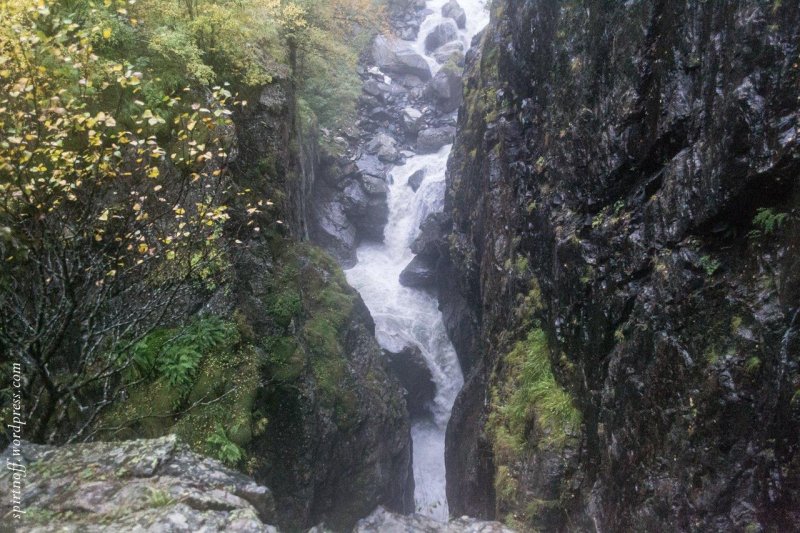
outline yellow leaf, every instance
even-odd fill
[[[148,251],[148,247],[147,244],[143,243],[140,243],[138,246],[138,251],[143,254],[147,252]]]
[[[109,217],[109,213],[108,209],[107,209],[103,211],[103,212],[98,218],[98,220],[103,221],[107,221]]]
[[[109,40],[112,34],[112,32],[111,28],[104,28],[102,34],[104,39]]]
[[[159,169],[156,167],[152,167],[148,172],[148,177],[153,178],[157,178],[160,174]]]

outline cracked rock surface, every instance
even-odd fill
[[[0,492],[9,497],[0,502],[0,515],[18,531],[68,531],[111,532],[128,531],[173,532],[219,531],[236,532],[273,532],[278,530],[267,524],[274,516],[275,510],[271,491],[241,474],[227,468],[217,461],[194,453],[174,435],[156,439],[70,445],[56,447],[22,443],[17,456],[11,446],[0,457],[4,466],[8,460],[24,465],[26,474],[21,485],[21,508],[26,511],[21,521],[14,521],[11,504],[14,485],[11,470],[4,468],[0,472]]]

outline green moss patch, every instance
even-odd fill
[[[261,418],[253,410],[259,379],[259,359],[253,347],[241,343],[239,334],[233,324],[214,317],[197,320],[182,328],[165,328],[147,336],[138,346],[138,361],[136,369],[130,376],[125,398],[104,415],[99,423],[100,437],[109,439],[152,438],[175,433],[197,452],[224,460],[234,467],[239,461],[231,461],[232,454],[220,456],[220,447],[214,444],[212,436],[221,432],[237,447],[244,448],[250,441],[254,432],[253,427]],[[163,360],[192,352],[178,380]]]

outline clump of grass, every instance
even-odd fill
[[[518,343],[506,358],[513,384],[510,394],[505,402],[498,406],[498,411],[505,422],[511,435],[524,440],[527,433],[534,420],[542,432],[544,439],[552,443],[562,443],[567,435],[575,431],[580,424],[581,419],[579,411],[574,407],[571,397],[556,382],[551,369],[549,358],[549,350],[544,332],[540,329],[535,329],[530,332],[525,340]]]

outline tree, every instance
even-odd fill
[[[129,63],[106,60],[94,50],[114,36],[111,27],[81,25],[36,0],[20,0],[0,7],[0,253],[0,350],[24,365],[24,395],[31,439],[52,442],[79,437],[119,393],[120,374],[131,364],[131,347],[156,326],[180,314],[223,268],[227,252],[220,244],[221,229],[229,218],[225,201],[235,193],[225,171],[231,94],[220,86],[201,94],[187,90],[163,97],[158,107],[151,108],[138,98],[149,73],[134,70]]]

